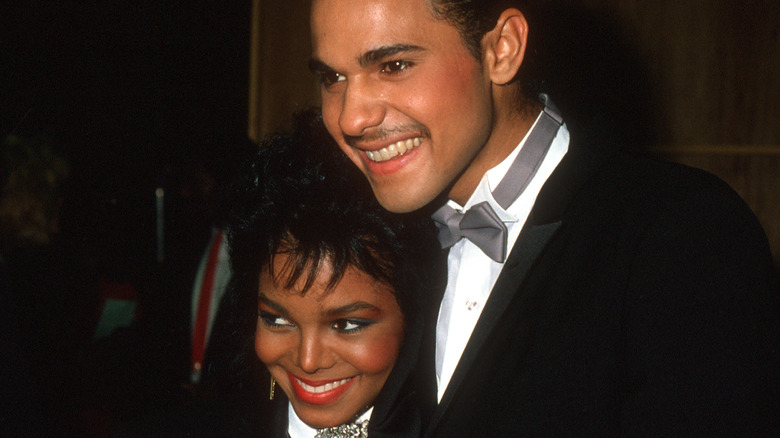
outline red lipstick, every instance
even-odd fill
[[[337,400],[355,381],[354,377],[330,390],[319,392],[311,392],[301,386],[301,382],[306,385],[312,387],[320,387],[330,383],[335,383],[346,379],[313,381],[297,377],[287,372],[290,383],[297,398],[306,403],[318,405],[322,405],[331,403]]]

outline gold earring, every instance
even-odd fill
[[[274,395],[276,382],[273,376],[271,376],[270,379],[270,387],[269,400],[273,400],[274,399]]]

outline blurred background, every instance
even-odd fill
[[[119,423],[129,436],[173,436],[183,433],[162,422],[185,415],[161,415],[155,424],[146,420],[155,413],[207,398],[199,384],[228,370],[216,364],[211,347],[197,361],[203,376],[194,376],[190,351],[196,300],[209,249],[218,231],[217,194],[241,161],[255,147],[247,134],[251,0],[182,2],[164,0],[127,2],[107,0],[62,2],[31,0],[0,4],[0,123],[2,194],[0,212],[0,293],[2,300],[0,347],[0,436],[117,436]],[[209,340],[219,339],[221,292],[214,286],[208,317]],[[214,281],[221,288],[228,279]],[[219,263],[224,266],[222,246]]]
[[[75,177],[88,183],[102,200],[131,203],[132,211],[153,199],[155,186],[164,183],[172,165],[185,156],[196,156],[219,172],[232,159],[231,154],[246,143],[248,64],[251,0],[225,2],[203,1],[187,5],[168,0],[131,2],[106,0],[65,2],[31,0],[22,2],[6,2],[0,7],[2,76],[0,82],[0,133],[24,136],[46,136],[70,158]]]

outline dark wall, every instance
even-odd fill
[[[73,182],[82,204],[70,210],[84,213],[72,221],[86,227],[97,226],[94,211],[112,210],[111,219],[125,221],[122,234],[131,234],[137,250],[148,256],[153,243],[154,187],[167,184],[183,156],[207,163],[209,170],[221,177],[230,173],[236,158],[248,145],[246,137],[248,61],[251,0],[182,2],[169,0],[137,1],[102,0],[92,1],[55,2],[36,1],[6,2],[0,9],[0,52],[2,61],[0,87],[0,135],[45,135],[66,152],[73,167]]]

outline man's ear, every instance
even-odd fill
[[[510,82],[516,75],[523,61],[527,42],[528,24],[523,14],[517,9],[511,8],[504,11],[500,16],[494,29],[487,33],[482,41],[485,66],[489,69],[489,74],[492,82],[499,85],[504,85]]]

